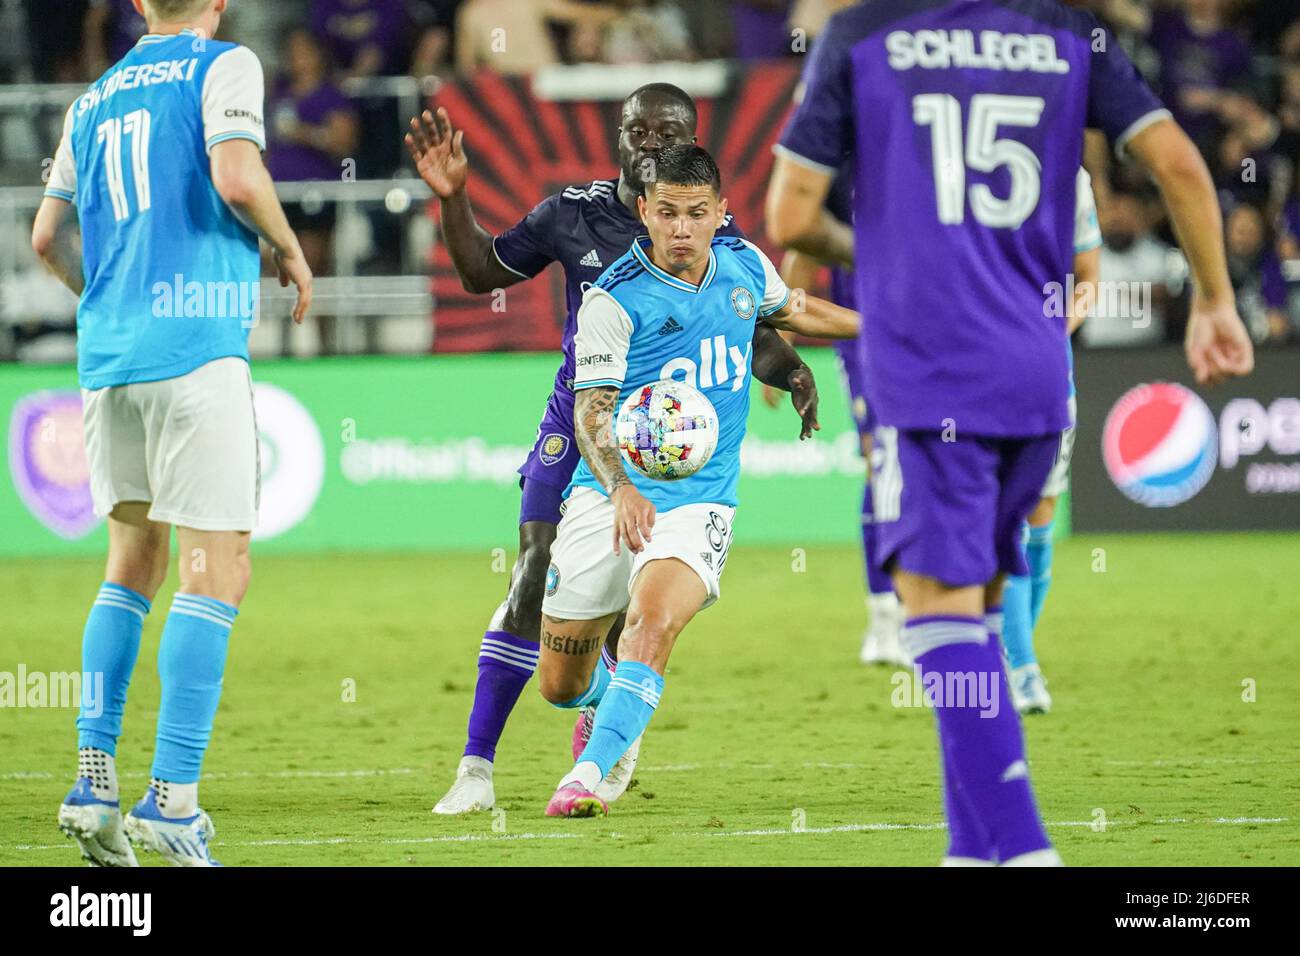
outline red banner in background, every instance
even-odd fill
[[[616,176],[619,102],[549,102],[533,97],[528,81],[485,72],[441,87],[433,104],[447,109],[454,125],[463,131],[470,164],[469,194],[479,223],[495,236],[510,227],[547,196],[568,186]],[[729,92],[715,99],[698,99],[698,139],[718,161],[730,210],[745,233],[771,254],[775,252],[763,232],[763,205],[772,162],[771,148],[780,133],[798,77],[797,64],[776,62],[738,69]],[[510,287],[508,311],[493,312],[491,296],[464,293],[445,247],[440,241],[434,250],[435,351],[558,350],[565,316],[563,275],[555,264],[538,276]]]

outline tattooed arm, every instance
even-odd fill
[[[620,554],[620,541],[624,541],[634,553],[640,552],[650,540],[657,510],[634,486],[623,467],[621,454],[615,442],[613,421],[618,403],[619,389],[615,387],[595,387],[578,391],[575,406],[575,435],[580,453],[595,477],[607,491],[615,509],[613,551]]]
[[[655,506],[639,492],[624,470],[620,452],[615,441],[614,423],[625,373],[633,328],[632,319],[616,298],[600,287],[592,287],[586,294],[577,315],[577,328],[574,341],[575,359],[575,436],[579,452],[596,479],[605,489],[615,509],[613,551],[620,554],[620,542],[625,542],[633,553],[640,552],[650,539],[655,517]]]

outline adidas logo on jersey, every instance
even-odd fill
[[[585,255],[580,259],[580,265],[589,267],[600,268],[604,268],[603,264],[598,256],[597,251],[593,248]]]
[[[684,331],[684,327],[677,322],[674,317],[669,316],[657,332],[657,335],[662,336]]]

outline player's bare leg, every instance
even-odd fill
[[[945,809],[951,838],[946,865],[1060,865],[1060,860],[1043,830],[1031,788],[1019,720],[1009,702],[998,636],[1000,621],[999,609],[1004,582],[1000,575],[987,586],[951,587],[931,577],[895,569],[894,582],[908,615],[903,641],[915,662],[937,718],[944,771]]]
[[[173,865],[191,867],[215,866],[208,846],[216,830],[198,802],[198,782],[220,697],[230,631],[250,581],[249,531],[213,531],[177,527],[180,584],[167,619],[159,649],[158,664],[162,693],[158,719],[157,740],[149,790],[126,817],[126,832],[137,846],[156,852]]]
[[[608,691],[603,695],[588,744],[570,772],[561,781],[545,812],[553,816],[590,816],[608,812],[608,803],[599,796],[599,785],[621,757],[638,741],[657,705],[663,686],[663,672],[680,632],[705,603],[708,593],[698,573],[677,558],[653,559],[642,568],[633,582],[625,627],[619,645],[619,662]]]
[[[138,864],[124,832],[115,762],[115,754],[128,687],[137,658],[143,621],[167,573],[170,525],[148,520],[149,503],[126,502],[118,504],[108,518],[109,548],[104,581],[88,617],[83,638],[83,675],[94,675],[90,688],[83,688],[82,708],[78,720],[78,781],[61,806],[58,817],[60,829],[79,843],[83,858],[95,866],[134,866]]]

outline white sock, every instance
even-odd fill
[[[157,792],[157,804],[163,816],[171,818],[182,818],[192,816],[198,812],[198,783],[179,783],[163,781],[152,777],[150,786]]]
[[[602,779],[603,775],[595,761],[582,761],[577,764],[570,773],[561,780],[557,789],[574,782],[580,783],[587,791],[592,792]]]
[[[78,756],[78,778],[89,778],[92,792],[97,799],[108,801],[118,801],[119,795],[114,756],[95,748],[80,748]]]

